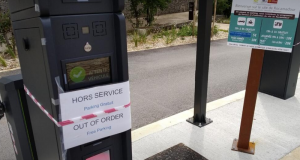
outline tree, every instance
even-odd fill
[[[216,11],[218,15],[226,15],[224,16],[229,17],[231,12],[231,10],[232,0],[218,0],[217,7]]]
[[[193,16],[194,14],[193,19],[193,27],[192,25],[193,29],[192,27],[193,36],[195,36],[196,25],[197,17],[198,17],[197,14],[198,16],[197,12],[198,0],[195,0],[194,3],[194,7]]]
[[[232,1],[233,0],[228,0],[227,2],[227,6],[225,10],[224,9],[223,13],[228,19],[231,15]]]
[[[0,12],[0,45],[4,44],[6,46],[7,50],[4,52],[9,54],[14,58],[16,58],[16,45],[15,40],[13,34],[10,38],[8,35],[9,33],[13,33],[12,32],[11,20],[9,14],[2,12]]]
[[[162,10],[168,7],[168,4],[172,1],[170,0],[144,0],[143,3],[144,13],[146,13],[146,17],[147,25],[150,26],[151,26],[154,21],[154,17],[157,12],[158,9]]]
[[[143,12],[143,10],[141,6],[144,0],[129,0],[130,2],[130,14],[132,15],[127,18],[131,21],[132,25],[133,23],[133,28],[139,28],[142,23],[143,22],[139,20],[141,19],[139,19]],[[132,18],[136,19],[135,20],[135,22],[132,21]]]
[[[217,1],[219,0],[214,0],[214,8],[213,21],[211,35],[212,38],[214,35],[215,25],[216,17],[217,5]]]

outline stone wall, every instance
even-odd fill
[[[8,4],[7,0],[0,0],[0,12],[7,12],[8,10]]]
[[[172,13],[187,12],[188,10],[188,3],[190,2],[194,2],[194,0],[172,0],[167,9],[166,9],[162,11],[159,10],[157,14],[158,15],[168,14]],[[0,9],[3,13],[3,11],[8,11],[8,5],[7,0],[0,0]],[[125,0],[125,6],[124,15],[129,14],[130,5],[128,0]]]
[[[194,2],[194,0],[171,0],[173,1],[169,4],[168,8],[162,11],[160,11],[159,10],[158,15],[167,14],[173,13],[186,12],[189,10],[189,2]]]
[[[162,11],[159,10],[157,14],[158,15],[168,14],[172,13],[187,12],[189,7],[188,4],[190,2],[194,2],[194,0],[171,0],[171,2],[168,7],[169,8],[167,8]],[[130,5],[128,0],[126,0],[125,2],[125,6],[124,15],[129,14]]]

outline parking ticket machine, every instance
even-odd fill
[[[91,14],[106,13],[110,13],[115,12],[113,13],[121,12],[124,8],[124,0],[9,0],[9,7],[11,14],[12,21],[21,20],[37,17],[48,17],[53,16],[70,15]]]
[[[266,94],[280,98],[285,100],[290,98],[294,96],[296,92],[297,83],[298,79],[300,62],[300,49],[299,45],[297,45],[300,41],[300,21],[298,20],[297,32],[296,32],[293,50],[292,53],[288,53],[273,51],[265,51],[264,60],[262,71],[259,91]]]
[[[65,150],[62,141],[62,130],[54,124],[51,118],[60,120],[60,115],[59,92],[63,91],[66,92],[78,91],[97,86],[102,86],[129,81],[128,72],[128,65],[125,22],[125,17],[121,12],[124,7],[124,0],[27,0],[23,1],[15,0],[10,0],[9,4],[13,21],[13,27],[17,45],[24,85],[31,91],[27,96],[27,101],[38,160],[92,160],[101,158],[104,160],[132,160],[131,147],[131,130],[116,134]],[[37,104],[42,104],[43,108],[46,112],[41,111]],[[44,113],[49,113],[48,117]]]
[[[26,96],[23,86],[22,75],[18,74],[18,75],[7,76],[0,79],[0,109],[4,109],[7,121],[8,131],[10,133],[9,137],[11,138],[12,146],[9,150],[15,153],[16,160],[32,160],[37,159],[36,150],[32,130]],[[3,158],[1,155],[0,159]],[[1,121],[1,114],[0,119]],[[5,144],[0,144],[3,145]],[[12,158],[14,157],[9,157]]]

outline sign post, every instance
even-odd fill
[[[187,121],[197,126],[202,127],[213,122],[211,119],[206,118],[206,109],[207,97],[208,75],[209,68],[210,46],[211,23],[212,17],[212,10],[213,0],[202,0],[204,1],[199,1],[198,24],[202,24],[198,26],[197,49],[196,64],[195,87],[195,93],[194,112],[194,116]]]
[[[195,3],[193,2],[189,2],[189,20],[194,20],[194,10],[195,6],[194,8]]]
[[[233,143],[232,150],[244,152],[252,154],[254,154],[255,150],[255,143],[250,142],[250,139],[253,121],[254,115],[257,96],[258,91],[259,87],[262,68],[264,55],[265,50],[253,49],[252,48],[252,53],[251,57],[249,70],[245,97],[240,130],[239,139],[235,139]]]
[[[255,154],[255,143],[250,142],[251,133],[256,103],[257,95],[259,89],[262,70],[264,60],[265,50],[291,53],[293,50],[295,37],[299,16],[299,12],[300,0],[294,0],[234,0],[232,6],[231,20],[229,32],[228,43],[229,46],[245,47],[252,48],[252,53],[250,63],[243,111],[242,116],[239,138],[233,141],[232,150],[239,151],[251,154]]]

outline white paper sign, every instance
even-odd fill
[[[113,108],[126,105],[130,103],[130,99],[129,82],[120,83],[111,85],[96,87],[88,89],[60,94],[60,102],[62,122],[76,117],[83,116],[97,112]],[[131,129],[131,112],[130,107],[124,109],[88,120],[83,120],[79,122],[69,125],[63,127],[63,138],[65,149],[67,149],[97,140],[103,138],[113,135],[118,134]]]
[[[90,114],[115,107],[126,105],[130,103],[130,99],[129,82],[120,83],[111,85],[101,86],[87,89],[76,91],[60,94],[60,102],[62,121],[69,120],[69,119]]]

